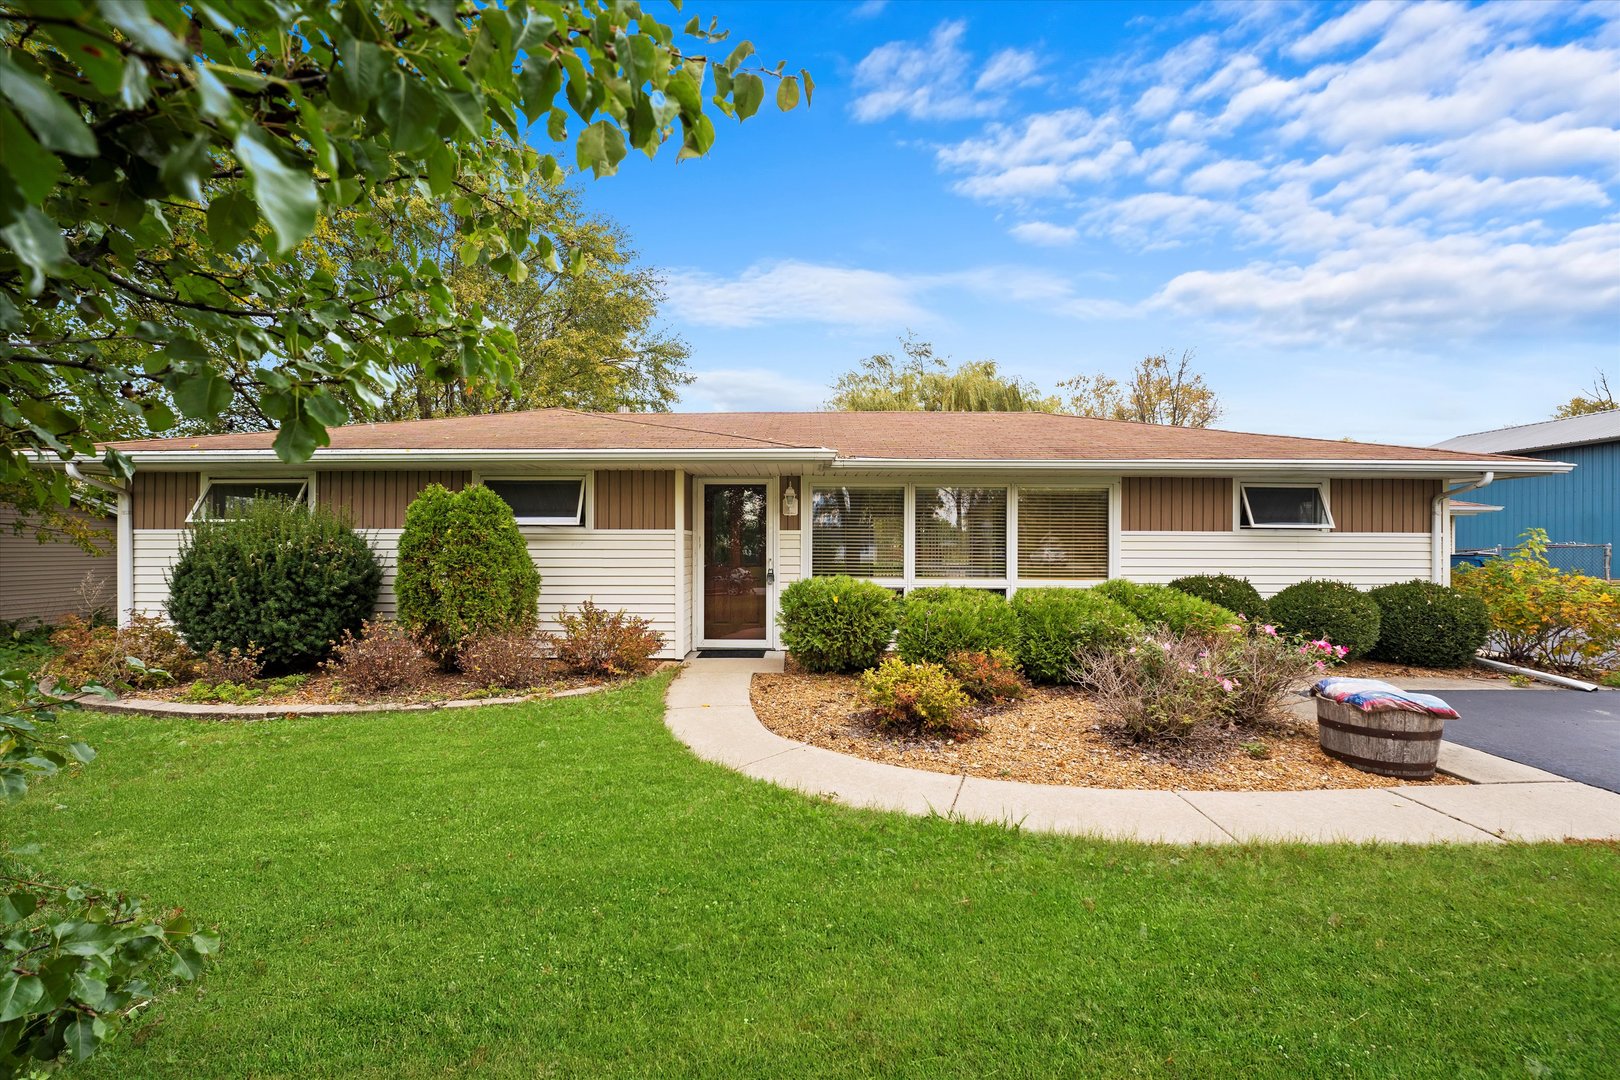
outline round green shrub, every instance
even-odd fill
[[[918,590],[905,598],[896,635],[896,649],[907,663],[945,664],[951,652],[1004,649],[1017,656],[1019,636],[1018,620],[1004,597],[997,593],[977,589],[932,587]]]
[[[1093,589],[1050,587],[1018,590],[1010,603],[1020,627],[1020,645],[1017,655],[1025,676],[1036,683],[1054,684],[1074,682],[1077,652],[1101,650],[1123,645],[1144,630],[1142,623],[1130,611]]]
[[[1460,667],[1469,665],[1490,634],[1490,617],[1484,602],[1477,597],[1423,579],[1374,588],[1368,594],[1380,610],[1379,639],[1369,655],[1389,662],[1427,667]]]
[[[1378,643],[1380,632],[1380,613],[1378,604],[1369,596],[1347,583],[1328,580],[1309,580],[1288,586],[1271,599],[1268,605],[1271,618],[1279,627],[1291,633],[1326,639],[1332,643],[1349,648],[1348,660],[1364,656]]]
[[[851,672],[869,669],[877,664],[892,641],[899,615],[899,600],[891,590],[867,581],[841,576],[803,578],[782,590],[777,617],[783,647],[809,672]]]
[[[1182,577],[1169,583],[1169,587],[1210,602],[1247,617],[1250,621],[1265,622],[1269,617],[1268,605],[1248,579],[1224,574],[1202,574]]]
[[[399,621],[423,642],[425,650],[444,671],[455,670],[461,643],[468,638],[530,629],[537,624],[537,605],[541,579],[508,505],[489,489],[475,484],[455,494],[436,484],[428,486],[408,507],[399,547],[395,586]]]
[[[1136,582],[1124,579],[1111,579],[1093,588],[1097,593],[1107,597],[1129,610],[1147,626],[1164,628],[1176,634],[1212,638],[1235,632],[1240,625],[1235,612],[1223,606],[1164,585]]]
[[[202,653],[217,645],[222,651],[260,649],[265,671],[272,674],[311,669],[347,631],[356,631],[375,610],[382,577],[381,567],[366,542],[332,511],[276,498],[255,501],[241,516],[196,523],[183,542],[180,557],[171,570],[167,615],[194,651]]]

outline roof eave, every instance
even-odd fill
[[[784,462],[831,462],[835,452],[825,448],[750,447],[718,449],[647,448],[643,449],[483,449],[467,448],[403,449],[317,449],[308,463],[313,466],[349,464],[413,464],[450,463],[474,465],[479,463],[518,464],[577,465],[605,462],[628,465],[653,464],[669,465],[678,461],[708,462],[741,460]],[[275,464],[286,468],[273,449],[177,450],[132,449],[121,451],[138,465],[184,465]]]
[[[1293,472],[1348,476],[1384,473],[1445,478],[1477,473],[1494,472],[1497,479],[1566,473],[1575,468],[1574,464],[1550,461],[1533,463],[1498,459],[1418,460],[1299,459],[976,459],[859,458],[843,457],[833,463],[834,470],[896,471],[900,470],[1029,471],[1080,471],[1125,475],[1174,473],[1180,475],[1236,475]]]

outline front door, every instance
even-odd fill
[[[703,580],[702,639],[763,644],[768,637],[769,558],[768,491],[766,483],[705,483],[703,487]]]

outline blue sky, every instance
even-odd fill
[[[701,162],[631,156],[615,178],[583,182],[589,205],[626,225],[643,259],[668,275],[665,321],[691,343],[697,380],[681,403],[687,409],[817,408],[837,374],[911,330],[957,360],[989,358],[1042,384],[1100,370],[1122,375],[1144,353],[1191,348],[1227,408],[1220,427],[1423,444],[1468,431],[1544,418],[1620,353],[1620,2],[1232,4],[827,2],[687,3],[686,14],[716,15],[769,61],[810,68],[817,84],[813,108],[721,125],[715,150]]]

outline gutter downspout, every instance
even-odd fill
[[[68,476],[88,486],[116,496],[116,546],[115,551],[116,567],[117,621],[120,626],[127,625],[129,616],[134,610],[134,582],[133,525],[131,495],[128,489],[96,478],[86,476],[80,471],[76,462],[70,460],[63,465]]]
[[[1431,580],[1437,584],[1450,585],[1449,521],[1445,506],[1451,498],[1485,488],[1494,482],[1495,471],[1486,471],[1478,480],[1465,483],[1456,487],[1443,489],[1432,501]]]

